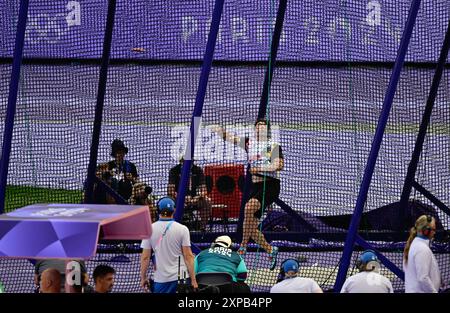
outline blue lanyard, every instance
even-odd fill
[[[156,246],[157,247],[159,246],[163,238],[166,234],[169,229],[173,223],[175,221],[172,219],[170,219],[170,221],[166,227],[164,231],[161,235]]]

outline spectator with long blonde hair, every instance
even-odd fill
[[[411,228],[409,237],[404,250],[403,261],[403,266],[405,273],[405,293],[437,293],[441,285],[441,278],[437,261],[430,247],[430,242],[433,238],[436,232],[436,221],[432,216],[426,215],[422,215],[417,219],[413,228]]]

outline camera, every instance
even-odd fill
[[[152,187],[148,186],[147,185],[144,189],[144,192],[147,196],[151,194],[152,192]]]

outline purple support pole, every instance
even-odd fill
[[[90,149],[90,156],[88,168],[88,172],[85,189],[85,196],[84,203],[92,203],[93,199],[93,190],[96,176],[95,174],[97,163],[99,142],[101,130],[105,94],[106,92],[107,78],[112,40],[116,7],[116,0],[109,0],[104,40],[103,44],[102,61],[100,71],[97,98],[91,146]]]
[[[116,202],[116,204],[122,204],[124,205],[129,203],[122,197],[122,196],[109,186],[102,180],[96,177],[95,176],[95,181],[97,184],[98,188],[104,192],[108,193],[109,195],[113,197]]]
[[[197,94],[190,127],[190,131],[183,164],[180,184],[177,192],[175,220],[180,221],[184,212],[184,206],[185,196],[190,176],[190,171],[194,154],[195,143],[200,124],[202,112],[208,81],[213,59],[217,36],[219,28],[221,17],[223,10],[224,0],[216,0],[215,2],[211,24],[206,49],[204,56],[203,61]]]
[[[0,165],[0,215],[5,211],[5,198],[9,164],[11,149],[12,136],[13,132],[16,107],[19,86],[21,65],[22,61],[24,42],[24,38],[26,29],[29,0],[20,0],[19,14],[13,58],[8,100],[3,137],[2,151]]]
[[[360,245],[363,249],[368,250],[373,250],[377,253],[376,254],[381,262],[383,264],[398,277],[403,281],[404,281],[404,272],[388,259],[378,251],[371,245],[358,235],[357,234],[355,239],[356,243]]]
[[[258,114],[258,118],[264,118],[266,115],[273,73],[275,66],[276,59],[284,21],[285,14],[287,6],[287,0],[280,0],[273,34],[271,44],[271,49],[265,75],[263,87]],[[240,212],[237,230],[237,236],[236,240],[241,241],[242,239],[244,216],[244,209],[249,197],[251,185],[252,184],[251,175],[249,171],[250,167],[247,165],[246,174],[240,208]]]
[[[449,21],[444,42],[442,46],[440,55],[433,79],[429,94],[417,137],[414,150],[408,169],[400,201],[403,207],[407,207],[408,202],[413,185],[416,172],[422,151],[429,123],[430,123],[432,112],[442,76],[450,47],[450,21]],[[401,213],[403,217],[405,213],[403,209]],[[445,212],[449,211],[446,206]]]
[[[287,0],[280,0],[273,34],[271,44],[271,50],[269,58],[268,66],[266,70],[265,77],[262,94],[259,107],[258,118],[264,118],[266,115],[269,98],[270,89],[277,56],[278,49],[283,27],[285,14],[287,6]]]
[[[346,278],[350,262],[361,217],[367,197],[370,185],[383,136],[398,83],[412,33],[420,6],[421,0],[412,0],[408,17],[398,51],[397,57],[390,79],[389,85],[386,92],[375,135],[372,144],[371,149],[360,188],[352,220],[351,221],[346,240],[342,257],[340,262],[339,269],[334,287],[334,292],[339,292]]]
[[[449,216],[450,216],[450,209],[441,201],[429,191],[417,182],[414,179],[411,186],[413,187],[419,192],[423,195],[435,205],[445,213]]]

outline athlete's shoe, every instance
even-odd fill
[[[237,253],[243,257],[245,255],[246,251],[246,247],[242,246],[241,245],[237,251]]]
[[[276,266],[277,262],[278,252],[279,252],[279,248],[275,246],[272,246],[272,251],[269,255],[269,260],[271,261],[270,270],[274,270]]]

